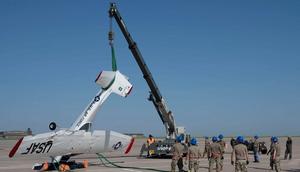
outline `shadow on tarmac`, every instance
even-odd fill
[[[283,170],[281,171],[294,172],[300,172],[300,169],[292,169],[288,170]]]

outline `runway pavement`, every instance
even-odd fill
[[[80,155],[76,157],[71,158],[79,162],[87,159],[91,165],[86,169],[78,169],[72,171],[81,172],[98,172],[102,171],[107,172],[132,172],[155,171],[170,171],[170,167],[171,159],[153,159],[137,158],[140,149],[145,139],[137,139],[134,145],[134,149],[126,156],[119,152],[107,153],[103,154],[111,161],[125,168],[108,167],[104,166],[110,164],[101,164],[97,156],[92,154]],[[41,163],[50,159],[47,158],[33,158],[16,158],[10,159],[8,156],[9,151],[16,141],[14,140],[0,140],[0,172],[32,172],[32,165],[36,163]],[[300,137],[293,137],[293,160],[281,160],[282,171],[291,172],[300,172]],[[265,155],[261,155],[261,163],[253,163],[253,155],[250,151],[250,163],[248,167],[248,172],[256,172],[271,171],[269,167],[269,157]],[[229,172],[234,171],[234,167],[230,163],[230,159],[231,147],[229,142],[230,138],[225,139],[228,145],[226,151],[224,165],[224,172]],[[205,158],[200,161],[200,171],[208,171],[208,160]],[[281,152],[282,158],[284,157],[285,145],[286,137],[282,137],[280,140],[281,148]],[[203,138],[199,138],[201,151],[204,149],[204,142]],[[265,141],[269,148],[269,138],[267,137],[265,138],[260,138],[261,141]],[[150,168],[153,170],[146,170],[146,168]],[[135,168],[128,168],[133,167]]]

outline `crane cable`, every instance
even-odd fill
[[[117,67],[115,55],[114,46],[114,34],[113,30],[112,17],[110,17],[109,29],[108,36],[109,44],[111,48],[112,60],[112,69],[113,71],[117,71]]]

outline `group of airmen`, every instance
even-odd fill
[[[199,169],[199,160],[207,155],[209,166],[208,171],[212,172],[215,167],[216,171],[217,172],[223,171],[223,163],[226,143],[223,139],[223,135],[220,134],[218,137],[214,136],[211,140],[213,142],[210,142],[208,137],[205,137],[205,146],[204,151],[201,157],[201,152],[197,142],[196,137],[191,139],[188,145],[187,155],[184,158],[184,146],[182,143],[182,137],[177,137],[174,145],[172,149],[173,154],[172,158],[171,167],[171,172],[175,172],[176,166],[177,166],[180,172],[184,172],[183,167],[185,166],[182,164],[188,165],[188,170],[191,172],[197,172]],[[247,172],[247,165],[249,164],[248,149],[245,143],[244,136],[239,136],[235,139],[235,143],[232,147],[231,158],[231,163],[235,168],[235,172]],[[272,136],[270,148],[267,154],[270,155],[270,166],[273,171],[274,168],[276,172],[280,172],[280,145],[278,142],[278,137]],[[254,162],[259,162],[259,147],[258,136],[253,137],[255,140],[253,144]],[[292,141],[289,136],[286,143],[285,160],[289,155],[289,159],[293,158],[292,157]]]

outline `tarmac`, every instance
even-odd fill
[[[122,167],[114,167],[107,163],[103,163],[98,159],[96,155],[92,154],[86,154],[77,156],[72,158],[74,160],[81,163],[84,159],[89,161],[89,167],[85,169],[77,169],[71,171],[80,172],[102,172],[100,171],[109,172],[133,172],[156,171],[170,171],[171,159],[155,159],[139,158],[138,156],[140,149],[142,145],[146,139],[136,139],[133,149],[129,154],[125,156],[122,152],[118,152],[104,153],[104,154],[108,159],[116,164]],[[32,168],[33,164],[38,163],[42,163],[50,160],[47,157],[43,158],[35,158],[29,157],[15,158],[9,159],[8,154],[12,146],[15,144],[16,140],[0,140],[0,172],[33,172]],[[279,138],[281,149],[281,167],[282,171],[289,172],[300,172],[300,137],[292,137],[293,141],[293,156],[292,160],[283,160],[285,148],[286,137]],[[250,162],[248,166],[248,172],[256,172],[271,171],[269,165],[269,156],[265,155],[261,155],[260,158],[261,159],[260,163],[253,163],[253,156],[252,152],[249,152]],[[224,159],[224,165],[223,172],[230,172],[234,171],[234,167],[230,163],[230,152],[231,154],[230,138],[226,138],[225,140],[227,144],[226,153]],[[208,162],[207,158],[200,159],[200,167],[199,171],[208,171]],[[200,140],[200,147],[203,153],[204,145],[204,138],[198,138],[198,143]],[[270,140],[269,136],[264,138],[260,138],[260,141],[265,141],[268,148],[270,143],[269,140]]]

